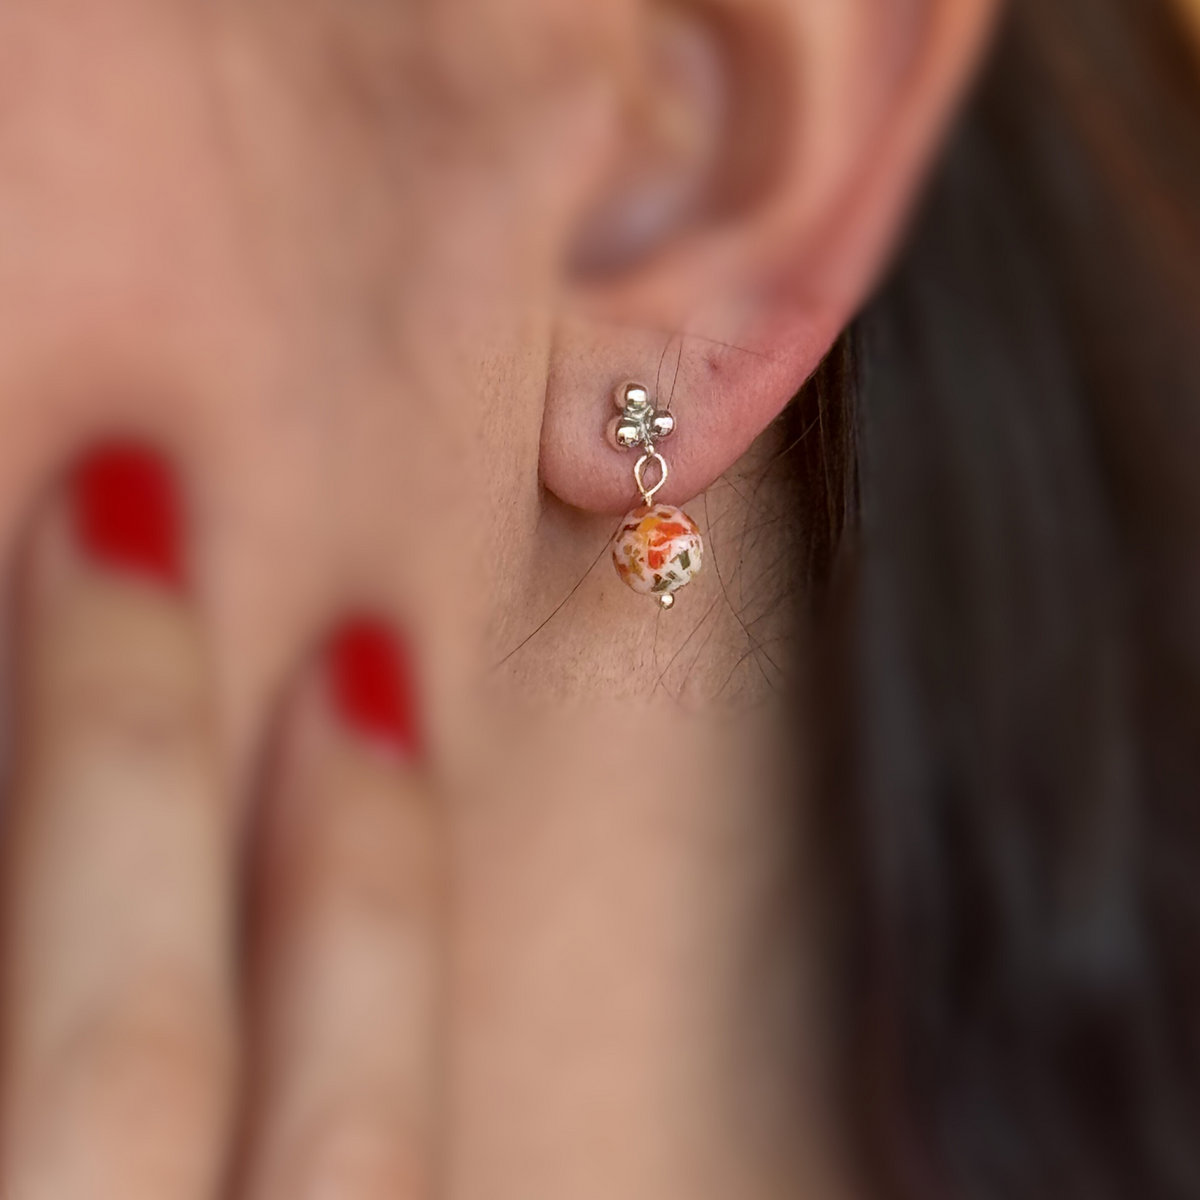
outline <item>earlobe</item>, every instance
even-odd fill
[[[696,213],[720,211],[718,202],[695,201],[679,227],[660,231],[659,242],[603,279],[568,280],[551,363],[541,443],[542,483],[565,503],[590,511],[623,514],[637,497],[625,456],[607,438],[613,389],[631,377],[647,385],[652,403],[673,416],[678,428],[670,443],[671,478],[660,499],[681,505],[705,490],[743,455],[811,375],[875,283],[990,26],[996,0],[847,0],[835,7],[806,0],[766,0],[757,6],[705,7],[706,28],[730,39],[739,56],[710,54],[707,62],[725,62],[723,120],[750,119],[755,128],[713,130],[707,145],[721,145],[749,176],[771,181],[767,188],[745,192],[740,206],[699,222]],[[759,103],[740,100],[737,89],[752,87],[758,97],[768,91],[791,109],[763,123]],[[722,190],[720,161],[707,172],[708,186]],[[746,161],[747,145],[769,161],[758,165]]]
[[[542,435],[541,464],[543,484],[564,502],[584,510],[620,515],[638,498],[627,453],[614,440],[611,398],[623,379],[612,370],[614,360],[632,364],[638,380],[646,386],[652,407],[671,416],[673,428],[669,444],[670,476],[660,499],[677,506],[700,494],[742,455],[817,367],[845,325],[841,313],[824,316],[782,304],[762,312],[753,321],[743,312],[733,341],[695,329],[672,330],[599,328],[587,319],[564,320],[550,378]]]

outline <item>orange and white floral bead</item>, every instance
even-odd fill
[[[616,569],[622,580],[637,593],[648,595],[667,596],[690,583],[702,568],[703,544],[700,532],[694,521],[680,509],[660,504],[634,510],[624,520],[614,543],[613,558]]]

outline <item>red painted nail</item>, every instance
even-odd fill
[[[328,653],[331,687],[335,707],[346,724],[359,735],[388,745],[410,759],[418,758],[421,749],[412,664],[404,649],[383,624],[371,618],[356,618],[343,626],[332,639]]]
[[[85,553],[104,566],[147,576],[176,588],[183,585],[183,516],[172,472],[157,454],[135,443],[110,443],[89,454],[76,468],[70,486],[77,540]]]

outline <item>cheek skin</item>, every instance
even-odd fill
[[[491,69],[465,94],[461,82],[502,14],[488,2],[454,6],[477,35],[447,51],[447,31],[415,25],[406,9],[357,20],[332,5],[166,6],[135,0],[16,0],[0,9],[0,549],[11,548],[31,494],[97,435],[126,431],[163,448],[194,495],[197,589],[217,633],[229,738],[247,756],[265,701],[297,653],[340,607],[366,602],[398,612],[431,665],[432,739],[462,737],[469,684],[486,661],[485,629],[512,594],[537,521],[537,446],[556,262],[606,128],[592,88],[563,75],[547,46],[597,47],[568,18],[571,6],[507,5],[507,30],[545,28],[544,37],[491,42]],[[412,85],[386,87],[384,71],[413,60],[426,65]]]

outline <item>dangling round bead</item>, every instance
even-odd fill
[[[692,581],[701,569],[703,554],[702,537],[694,521],[680,509],[663,504],[635,508],[624,520],[613,547],[613,561],[619,576],[636,593],[668,598]]]

